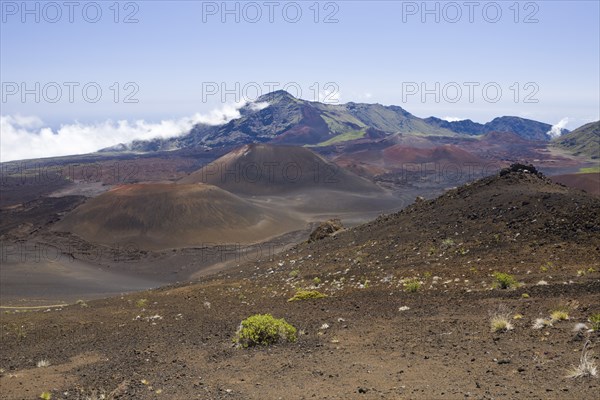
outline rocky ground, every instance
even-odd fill
[[[3,310],[1,319],[0,390],[1,399],[36,399],[45,391],[55,399],[111,398],[118,399],[360,399],[467,399],[595,399],[600,387],[599,377],[567,378],[569,369],[577,365],[586,341],[597,365],[599,336],[587,319],[600,310],[600,199],[553,183],[530,168],[518,165],[495,176],[452,190],[432,202],[421,199],[401,212],[297,246],[270,257],[239,265],[190,283],[165,287],[157,290],[60,307],[29,310]],[[235,347],[232,341],[240,321],[255,313],[269,313],[294,325],[299,331],[297,342],[245,349]],[[298,289],[319,290],[326,298],[288,302]],[[505,315],[513,329],[492,332],[490,320],[494,315]],[[496,286],[495,271],[515,276],[517,283],[506,290]],[[533,326],[538,318],[549,320],[553,310],[567,313],[569,320],[555,320],[537,330]],[[577,333],[572,330],[577,322],[588,325]],[[50,366],[35,366],[44,359]]]

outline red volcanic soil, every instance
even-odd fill
[[[355,193],[379,193],[381,189],[368,180],[360,177],[332,163],[310,150],[302,147],[288,146],[278,146],[263,144],[249,144],[229,153],[179,181],[179,183],[186,184],[199,182],[214,185],[233,193],[238,194],[259,196],[264,195],[283,194],[311,190],[345,191]]]
[[[485,134],[481,140],[485,143],[510,144],[508,143],[520,144],[524,144],[531,143],[531,141],[527,140],[520,136],[515,133],[507,132],[501,132],[493,131]]]
[[[481,163],[481,159],[474,155],[454,145],[445,145],[432,148],[420,148],[410,147],[403,145],[394,145],[382,151],[384,163],[389,167],[398,166],[408,163],[450,163],[460,165],[471,163]]]
[[[91,242],[112,245],[124,242],[134,243],[143,249],[160,249],[196,246],[206,243],[255,243],[303,226],[302,222],[284,214],[264,209],[219,188],[204,184],[177,185],[173,184],[134,184],[120,186],[89,200],[68,214],[52,228],[57,231],[71,232]]]
[[[369,178],[385,173],[386,171],[384,168],[368,163],[361,162],[354,158],[356,153],[349,156],[344,155],[335,159],[334,162],[341,167],[363,177]]]
[[[596,196],[600,196],[600,173],[577,173],[575,174],[568,174],[552,176],[550,178],[555,182],[571,187],[583,190],[591,194]]]
[[[544,156],[540,151],[546,148],[547,144],[542,142],[529,141],[514,133],[504,132],[489,132],[479,139],[465,143],[464,148],[468,151],[488,160],[531,160],[544,158]]]
[[[529,141],[513,133],[505,132],[491,132],[478,139],[465,141],[462,145],[464,149],[487,161],[514,162],[532,162],[542,168],[552,168],[573,167],[581,163],[578,160],[550,151],[548,142],[536,141]]]

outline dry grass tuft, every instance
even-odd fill
[[[593,358],[592,359],[592,354],[588,347],[589,347],[590,342],[588,339],[584,345],[580,359],[579,365],[572,368],[568,371],[567,378],[580,378],[593,377],[597,376],[597,367]]]

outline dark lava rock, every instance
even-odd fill
[[[322,223],[310,234],[309,238],[308,243],[311,243],[325,238],[331,236],[336,232],[343,229],[343,225],[339,219],[331,219]]]

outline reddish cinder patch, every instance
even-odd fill
[[[600,173],[579,173],[577,174],[568,174],[552,176],[550,177],[553,181],[575,188],[583,190],[593,195],[600,197]]]

